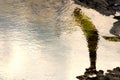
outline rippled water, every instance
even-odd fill
[[[0,3],[0,80],[76,80],[75,76],[82,74],[85,70],[85,68],[89,67],[89,56],[88,52],[87,43],[82,31],[78,26],[75,26],[74,19],[72,15],[74,8],[72,5],[71,1],[67,0],[13,0],[1,0]],[[98,49],[98,56],[97,63],[98,69],[107,69],[115,67],[120,65],[119,61],[120,61],[119,57],[120,55],[119,45],[120,43],[108,42],[103,39],[102,38],[99,42]]]

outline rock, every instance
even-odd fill
[[[104,76],[104,71],[102,70],[97,71],[97,73],[94,73],[98,76],[94,77],[89,77],[88,75],[92,74],[91,73],[91,72],[86,75],[87,74],[85,74],[81,76],[76,77],[80,80],[120,80],[120,67],[117,67],[112,70],[107,70],[107,74],[106,72]]]
[[[117,21],[117,23],[116,21],[110,31],[110,33],[119,37],[120,37],[120,21]]]
[[[120,11],[120,0],[74,0],[75,2],[75,3],[79,4],[88,8],[92,8],[96,10],[102,14],[109,16],[110,15],[115,15],[116,13],[116,11]]]
[[[114,16],[114,19],[120,20],[120,16]]]
[[[118,67],[114,68],[113,70],[111,70],[107,73],[106,74],[107,77],[111,80],[120,80],[120,67]]]

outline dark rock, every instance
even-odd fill
[[[120,16],[114,16],[114,19],[120,20]]]
[[[119,37],[120,37],[120,21],[116,21],[118,22],[115,22],[111,30],[110,29],[110,33]]]
[[[90,71],[87,75],[85,74],[81,76],[76,77],[80,80],[120,80],[120,67],[117,67],[112,70],[107,70],[107,72],[104,76],[104,71],[102,70],[97,71],[97,73],[93,73],[97,75],[96,77],[91,77],[87,76],[92,74],[91,73]],[[86,70],[86,72],[87,72],[87,71]]]
[[[120,67],[118,67],[114,68],[113,70],[111,70],[107,73],[106,74],[107,77],[111,80],[120,80]]]
[[[102,14],[109,16],[110,15],[115,15],[116,11],[120,11],[120,0],[74,0],[75,2],[75,3],[79,4],[88,8],[92,8],[96,10]]]

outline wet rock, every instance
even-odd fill
[[[120,67],[117,67],[112,70],[108,70],[108,73],[107,71],[106,76],[111,80],[120,80]]]
[[[120,20],[120,16],[114,16],[114,19]]]
[[[120,11],[120,0],[74,0],[75,2],[75,3],[79,4],[88,8],[92,8],[96,10],[102,14],[107,15],[107,16],[110,15],[115,15],[116,13],[116,11]]]
[[[118,21],[114,23],[112,29],[111,28],[110,33],[119,37],[120,37],[120,21]]]
[[[91,73],[93,74],[92,72],[87,73],[89,74],[85,74],[81,76],[76,77],[80,80],[120,80],[120,67],[117,67],[112,70],[107,70],[107,74],[106,72],[104,76],[104,71],[102,70],[97,71],[97,73],[94,73],[95,74],[98,76],[89,77],[88,75],[91,75]]]

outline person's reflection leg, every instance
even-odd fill
[[[96,57],[97,53],[96,55],[98,41],[99,37],[98,39],[98,33],[96,30],[92,32],[94,32],[94,33],[90,35],[92,36],[87,37],[88,47],[89,51],[90,63],[90,69],[92,69],[96,70]]]

